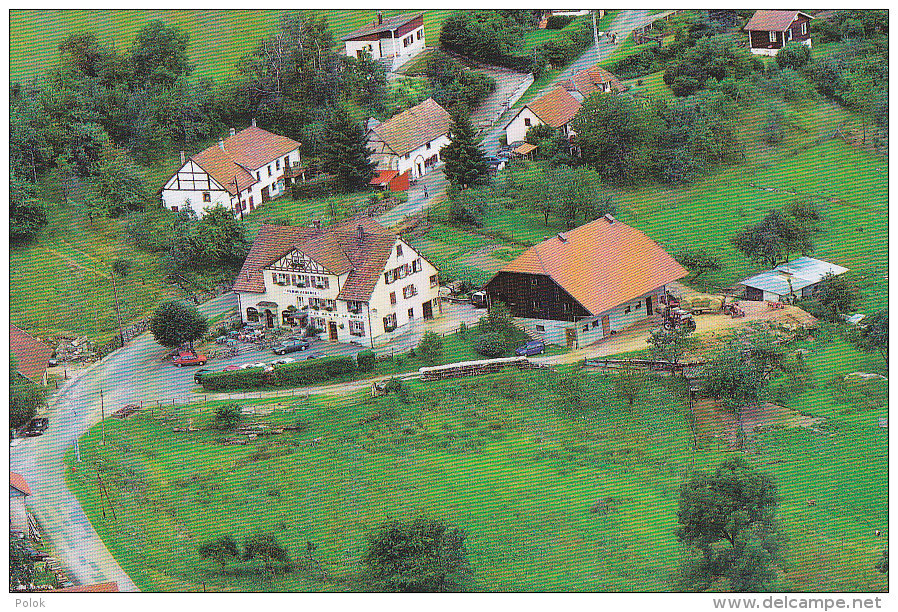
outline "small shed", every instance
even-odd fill
[[[810,257],[802,256],[790,262],[782,264],[772,270],[766,271],[738,283],[745,287],[745,299],[749,300],[777,302],[787,296],[806,298],[812,297],[821,282],[827,274],[840,275],[848,271],[848,268]]]
[[[528,159],[532,159],[533,153],[538,147],[535,145],[525,142],[514,149],[513,153],[519,156],[524,157]]]
[[[397,170],[379,170],[371,180],[369,184],[374,187],[383,190],[387,190],[395,192],[403,191],[407,191],[410,185],[409,176],[409,170],[400,174]]]
[[[26,497],[31,495],[30,488],[22,475],[11,471],[10,474],[10,531],[18,531],[28,535],[29,530],[26,509]]]

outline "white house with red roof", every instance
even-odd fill
[[[10,530],[22,532],[27,536],[29,532],[26,507],[26,498],[31,495],[31,490],[24,478],[21,474],[10,471]]]
[[[220,140],[217,144],[187,159],[182,151],[181,166],[161,189],[162,203],[165,208],[176,212],[191,207],[201,218],[207,209],[220,204],[237,215],[254,210],[257,206],[286,193],[300,171],[300,143],[289,138],[271,133],[256,126],[254,119],[251,126],[239,132],[232,128],[229,137]]]
[[[391,71],[396,70],[425,48],[423,13],[397,15],[385,20],[379,11],[376,20],[342,37],[345,44],[345,54],[350,57],[362,57],[366,55],[383,63]]]
[[[412,178],[418,178],[442,164],[440,150],[451,142],[449,136],[452,121],[449,113],[430,97],[419,104],[396,115],[389,120],[371,127],[366,136],[368,148],[372,150],[371,158],[377,165],[378,172],[384,170],[395,170],[400,176],[408,172]]]
[[[404,332],[413,321],[433,318],[440,313],[438,270],[406,242],[369,217],[360,216],[327,228],[262,225],[233,287],[238,297],[240,311],[244,322],[260,322],[268,328],[287,326],[299,331],[312,326],[323,331],[328,340],[353,343],[374,347]]]
[[[531,127],[544,124],[561,131],[568,137],[574,136],[575,132],[571,128],[570,124],[581,107],[581,103],[563,86],[559,85],[547,93],[521,107],[506,125],[504,129],[509,144],[524,141]]]
[[[688,272],[659,245],[639,230],[618,221],[610,214],[546,240],[530,248],[500,270],[485,287],[490,303],[504,303],[528,333],[547,342],[581,347],[609,336],[654,314],[667,284],[687,276]]]

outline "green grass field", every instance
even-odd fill
[[[137,32],[150,21],[159,20],[182,29],[190,35],[189,56],[196,67],[194,76],[220,79],[236,75],[237,61],[256,47],[262,38],[274,32],[284,11],[275,10],[30,10],[15,10],[10,12],[10,80],[25,80],[42,76],[57,60],[59,43],[71,34],[89,32],[94,33],[102,44],[114,46],[120,53],[130,47]],[[331,10],[317,9],[311,12],[318,16],[326,16],[337,43],[340,37],[374,20],[377,10]],[[426,43],[431,46],[438,45],[441,24],[449,14],[450,10],[429,10],[424,12]],[[415,11],[410,10],[383,10],[385,17]]]
[[[246,418],[283,426],[300,422],[304,430],[259,439],[247,446],[225,446],[215,441],[231,434],[208,429],[216,404],[166,407],[122,421],[108,420],[104,447],[98,425],[81,440],[82,463],[69,462],[68,481],[112,553],[142,590],[311,590],[362,590],[359,572],[367,534],[387,519],[425,515],[445,518],[466,530],[474,589],[488,591],[666,591],[682,552],[675,535],[678,486],[692,469],[712,469],[729,454],[713,445],[693,450],[687,409],[678,380],[658,379],[645,385],[632,411],[616,396],[604,374],[590,374],[586,402],[578,409],[556,393],[556,374],[507,372],[474,379],[409,384],[407,397],[314,397],[296,402],[286,398],[248,402],[274,412]],[[872,567],[885,541],[874,537],[875,529],[887,529],[887,430],[875,426],[888,407],[872,407],[839,394],[832,377],[852,371],[886,371],[880,358],[858,353],[843,341],[818,339],[807,345],[816,387],[795,397],[792,407],[828,419],[817,432],[801,428],[768,430],[753,439],[747,460],[774,477],[782,496],[779,514],[789,542],[777,591],[885,591],[889,582]],[[303,557],[306,541],[314,542],[327,578],[323,581],[301,561],[292,573],[263,580],[256,569],[233,564],[223,570],[197,556],[198,545],[226,533],[241,538],[258,530],[273,532],[296,560]],[[608,515],[589,513],[593,500],[611,497]],[[109,491],[111,505],[99,497],[96,481],[97,466]],[[170,428],[190,422],[199,431],[174,434]]]

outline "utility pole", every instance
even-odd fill
[[[592,19],[594,39],[594,43],[597,50],[599,45],[597,30],[596,18],[595,13],[595,9],[592,12]]]
[[[102,438],[102,445],[105,446],[105,413],[103,393],[102,389],[100,390],[101,404],[101,416]]]

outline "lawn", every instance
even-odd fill
[[[537,46],[555,40],[562,39],[575,29],[579,28],[583,22],[591,24],[592,16],[588,15],[577,17],[562,29],[536,29],[526,32],[524,36],[524,43],[522,50],[525,54],[530,52]],[[603,31],[609,29],[611,23],[620,11],[618,10],[609,10],[596,24],[596,30]]]
[[[238,60],[257,46],[262,38],[274,32],[282,14],[289,11],[271,10],[16,10],[10,12],[10,80],[24,80],[42,76],[57,60],[59,43],[72,33],[93,32],[102,44],[115,46],[120,53],[130,46],[137,32],[150,21],[159,20],[182,29],[190,35],[189,56],[196,66],[194,76],[217,79],[235,76]],[[333,10],[317,9],[309,13],[327,18],[337,44],[342,48],[340,37],[376,19],[377,10]],[[451,11],[443,9],[424,11],[425,38],[430,47],[438,45],[441,24]],[[385,17],[413,12],[413,9],[383,11]]]
[[[234,435],[209,429],[216,403],[179,406],[106,423],[106,446],[101,446],[101,427],[95,426],[81,441],[82,463],[74,463],[69,451],[67,479],[108,548],[142,590],[323,591],[361,590],[360,565],[368,534],[385,520],[423,515],[445,518],[466,530],[473,589],[488,591],[664,591],[682,553],[675,536],[678,487],[687,473],[716,466],[729,454],[714,447],[694,449],[680,380],[661,378],[645,384],[632,410],[613,391],[609,376],[589,374],[583,403],[578,407],[559,393],[558,374],[506,372],[473,379],[407,384],[405,394],[373,398],[364,393],[339,397],[312,397],[294,403],[283,398],[249,403],[273,412],[244,418],[277,426],[298,425],[300,429],[258,438],[246,446],[226,446],[215,440]],[[796,397],[796,407],[806,401],[831,417],[820,430],[774,429],[757,436],[746,459],[774,477],[782,496],[779,513],[788,542],[785,570],[775,590],[816,591],[886,591],[889,582],[872,567],[885,541],[874,537],[874,529],[887,529],[887,430],[875,427],[886,408],[837,414],[830,373],[881,369],[873,356],[862,355],[840,340],[819,341],[812,364],[817,387]],[[294,571],[265,580],[256,568],[231,563],[223,570],[197,556],[199,544],[227,533],[239,540],[256,531],[272,532],[299,563]],[[303,562],[307,542],[313,542],[327,577],[323,580]],[[594,500],[609,498],[607,514],[589,512]],[[97,469],[109,493],[108,501],[99,496]],[[172,427],[190,423],[197,431],[173,434]]]
[[[630,94],[638,96],[645,96],[666,99],[672,99],[675,97],[671,89],[663,81],[664,71],[659,72],[632,79],[622,81],[622,84],[628,87]]]

